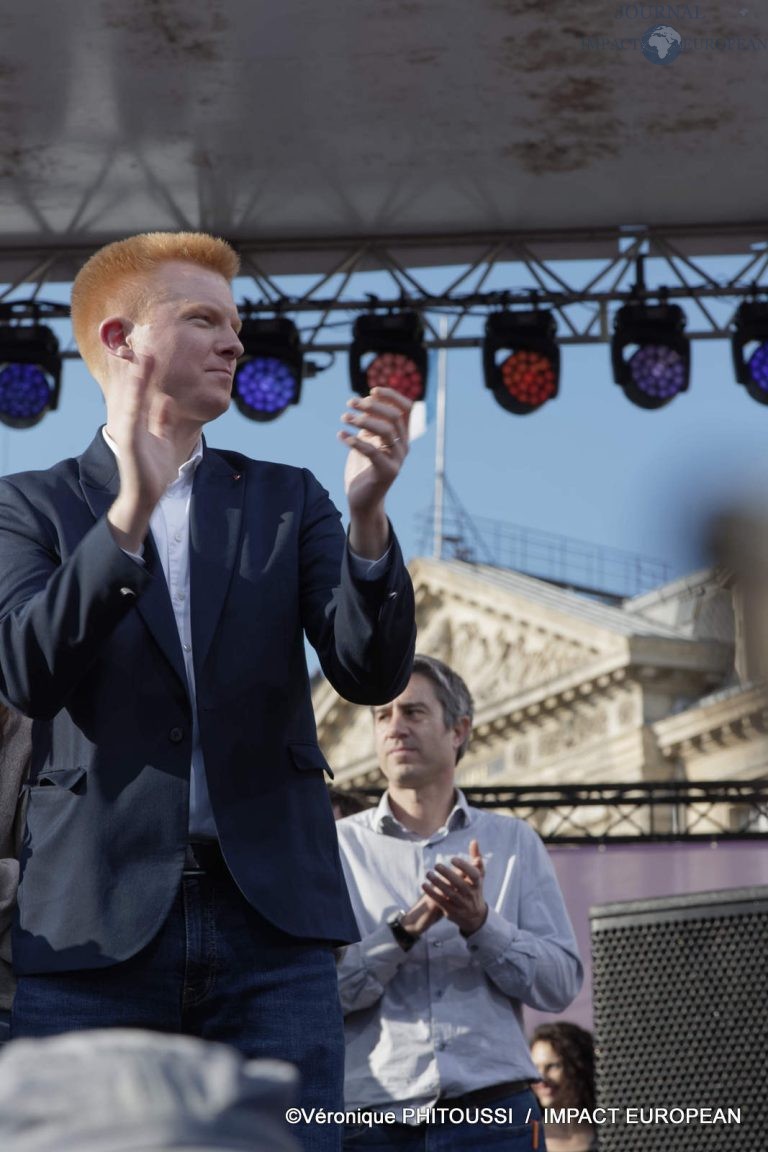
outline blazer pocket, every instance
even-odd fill
[[[325,772],[333,780],[333,773],[321,751],[318,745],[306,743],[293,743],[288,745],[288,752],[294,767],[303,772]]]
[[[28,790],[37,793],[46,790],[63,790],[73,792],[86,775],[87,771],[85,766],[57,769],[43,769],[32,783],[26,786]],[[78,790],[83,791],[84,787]]]

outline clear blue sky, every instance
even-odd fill
[[[447,475],[468,512],[562,534],[668,561],[677,575],[701,564],[699,528],[710,510],[741,488],[762,492],[768,480],[768,407],[757,404],[734,382],[728,341],[694,342],[690,391],[659,411],[649,412],[633,407],[611,380],[608,345],[563,348],[560,396],[538,412],[521,419],[503,411],[483,385],[479,349],[448,353]],[[333,369],[305,382],[302,403],[268,425],[246,421],[234,408],[208,429],[209,444],[235,448],[253,456],[309,466],[343,508],[342,474],[345,450],[335,436],[349,391],[346,355],[340,355]],[[60,407],[33,429],[18,431],[0,426],[0,473],[46,467],[61,457],[81,452],[104,417],[100,392],[78,360],[65,363]],[[420,552],[416,516],[431,505],[434,479],[435,426],[412,449],[389,508],[407,558]],[[66,290],[45,288],[40,296],[66,300]],[[253,283],[244,281],[235,286],[254,299]],[[69,342],[68,324],[59,326],[63,344]],[[506,266],[511,285],[516,274]]]

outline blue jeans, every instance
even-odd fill
[[[262,918],[244,899],[226,871],[184,877],[170,915],[154,940],[135,956],[110,968],[20,977],[13,1008],[12,1037],[37,1037],[90,1028],[127,1027],[188,1034],[233,1045],[248,1057],[284,1059],[297,1066],[301,1075],[301,1107],[337,1111],[343,1107],[343,1021],[338,998],[334,951],[328,943],[291,938]],[[341,1128],[314,1124],[291,1127],[307,1152],[337,1152],[341,1147]]]
[[[442,1121],[438,1111],[433,1121],[413,1126],[404,1124],[348,1125],[344,1137],[343,1152],[393,1152],[400,1149],[410,1152],[546,1152],[541,1113],[535,1095],[530,1091],[524,1091],[494,1101],[479,1108],[472,1105],[453,1107],[446,1101]],[[386,1112],[386,1106],[377,1104],[375,1112]],[[434,1109],[441,1109],[443,1105],[439,1100]]]

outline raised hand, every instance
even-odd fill
[[[398,475],[408,451],[408,424],[411,402],[393,389],[375,387],[367,397],[354,397],[348,401],[349,411],[342,416],[343,421],[357,430],[357,435],[345,429],[339,432],[339,437],[350,449],[345,469],[345,486],[350,512],[350,545],[355,552],[371,559],[377,559],[386,550],[388,533],[384,504],[386,494]]]
[[[120,491],[108,514],[108,519],[118,544],[129,551],[138,552],[146,535],[151,514],[167,486],[177,475],[178,467],[176,446],[170,435],[172,399],[152,388],[151,381],[154,364],[152,357],[137,355],[110,392],[108,431],[117,445],[120,480]]]

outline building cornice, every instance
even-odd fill
[[[659,721],[653,726],[660,751],[666,759],[681,759],[764,737],[768,731],[768,702],[765,687],[753,685],[739,691],[718,694],[682,712]]]

